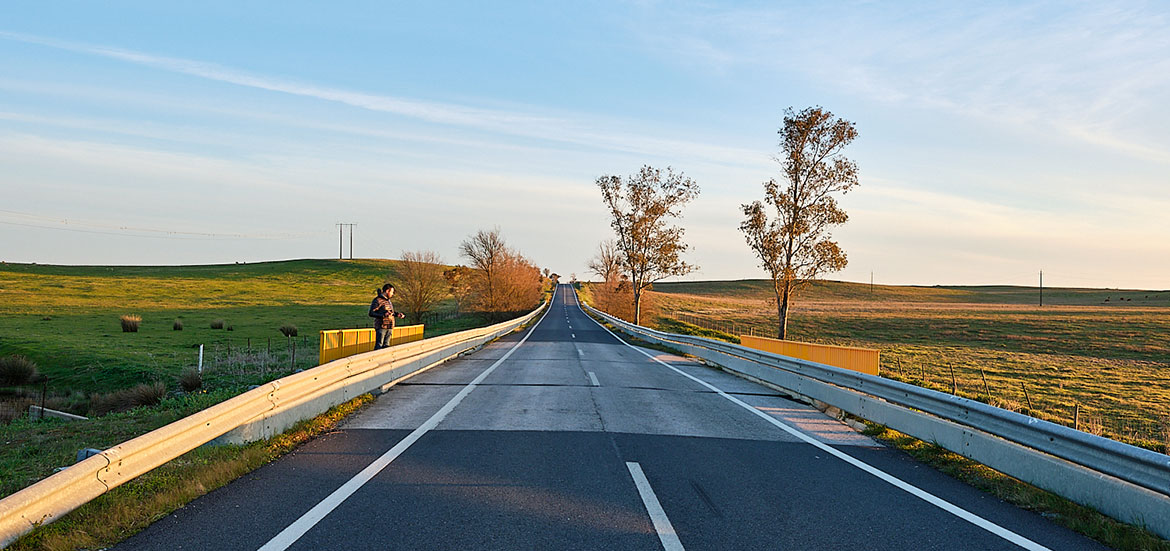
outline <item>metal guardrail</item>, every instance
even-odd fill
[[[373,350],[375,346],[376,331],[372,328],[360,328],[356,329],[321,330],[319,340],[319,363],[323,364],[338,359]],[[420,324],[416,325],[393,327],[390,344],[391,346],[423,340],[425,325]]]
[[[467,350],[478,347],[531,321],[548,305],[548,300],[534,311],[522,317],[483,328],[469,330],[344,358],[273,381],[185,418],[101,452],[14,494],[0,500],[0,549],[39,525],[51,522],[102,494],[199,446],[213,441],[217,443],[243,443],[279,434],[297,422],[317,416],[332,407],[362,394],[382,389],[406,377],[438,364]]]
[[[717,340],[662,332],[634,325],[585,305],[589,310],[624,332],[652,342],[668,345],[733,371],[765,382],[938,445],[1004,473],[1096,509],[1122,521],[1144,526],[1164,538],[1170,538],[1170,456],[1147,450],[978,402],[888,379],[798,359],[794,359]]]
[[[751,335],[740,335],[741,346],[793,358],[801,359],[877,376],[879,374],[880,358],[880,350],[854,347],[798,342]]]

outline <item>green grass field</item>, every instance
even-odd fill
[[[1069,425],[1079,416],[1080,429],[1165,451],[1170,436],[1170,291],[1087,289],[1045,289],[1043,308],[1038,305],[1038,289],[1019,287],[940,287],[884,286],[825,281],[814,283],[796,296],[788,326],[791,340],[879,348],[882,352],[882,375],[951,393],[953,368],[959,394]],[[655,285],[648,317],[666,328],[676,317],[733,333],[775,334],[776,310],[770,282],[761,280],[717,282],[662,283]]]
[[[172,386],[182,368],[197,364],[198,346],[202,343],[210,382],[255,384],[271,370],[290,371],[293,340],[297,349],[295,369],[316,365],[319,330],[370,326],[365,310],[377,287],[397,274],[395,260],[301,260],[231,265],[160,267],[74,267],[0,263],[0,355],[23,354],[34,360],[49,379],[50,392],[104,392],[158,379]],[[477,318],[463,318],[428,326],[428,336],[480,324]],[[143,317],[138,333],[123,333],[118,319],[125,313]],[[278,330],[285,324],[296,325],[299,336],[289,341]],[[225,329],[211,329],[214,320],[224,320]],[[182,321],[182,331],[173,330],[175,319]],[[259,366],[257,372],[248,376],[248,366]]]

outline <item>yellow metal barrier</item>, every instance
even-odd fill
[[[880,355],[879,350],[861,348],[816,344],[782,340],[754,336],[740,335],[742,346],[790,357],[806,360],[873,375],[879,375]]]
[[[363,329],[326,330],[320,331],[319,364],[324,364],[334,360],[373,350],[375,343],[375,330],[371,328]],[[423,340],[424,325],[418,325],[395,327],[391,337],[391,346],[406,343]]]

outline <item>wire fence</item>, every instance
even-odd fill
[[[0,387],[0,423],[7,423],[26,416],[30,414],[30,406],[39,406],[44,409],[49,383],[48,379],[43,379],[39,381],[26,384]]]

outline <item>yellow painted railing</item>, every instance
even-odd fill
[[[879,375],[880,350],[872,349],[816,344],[782,340],[754,336],[740,335],[741,345],[751,348],[790,357],[806,360],[873,375]]]
[[[334,360],[373,350],[375,342],[375,330],[371,328],[361,329],[326,330],[320,331],[319,364],[324,364]],[[395,345],[423,340],[424,325],[416,325],[395,327],[391,337],[391,346]]]

